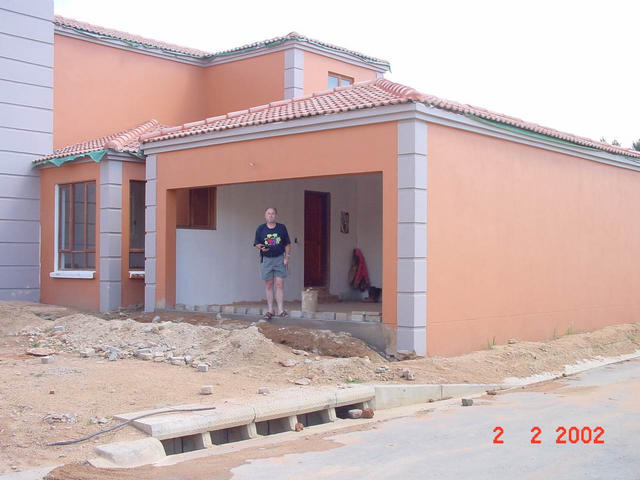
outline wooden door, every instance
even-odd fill
[[[322,287],[327,286],[328,274],[329,244],[329,193],[319,192],[305,191],[304,241],[304,287]]]

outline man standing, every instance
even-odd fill
[[[287,274],[291,246],[289,236],[285,225],[276,222],[277,211],[276,207],[268,207],[265,211],[265,217],[266,223],[258,226],[255,234],[254,247],[260,249],[260,269],[261,277],[265,282],[266,295],[268,306],[268,312],[264,315],[265,319],[270,320],[274,315],[273,302],[275,285],[275,297],[278,310],[277,315],[283,317],[288,316],[283,304],[284,279]]]

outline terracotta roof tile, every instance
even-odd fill
[[[102,137],[77,143],[57,149],[51,154],[36,159],[33,163],[38,164],[50,159],[82,154],[105,149],[111,149],[122,152],[138,152],[140,148],[140,137],[146,133],[163,128],[156,119],[152,119],[136,127]]]
[[[54,20],[55,24],[107,38],[119,40],[129,43],[139,44],[146,48],[157,49],[194,57],[206,57],[213,54],[200,50],[181,46],[152,39],[113,29],[91,24],[73,19],[55,15]]]
[[[148,49],[156,49],[182,55],[205,59],[225,56],[252,51],[257,49],[275,47],[287,41],[293,40],[321,47],[354,56],[365,62],[379,65],[389,69],[389,61],[370,56],[328,43],[312,39],[294,32],[281,36],[244,45],[239,47],[218,52],[208,52],[197,49],[181,46],[144,37],[118,30],[104,27],[57,15],[54,15],[54,24],[99,37],[118,40]]]
[[[575,144],[629,157],[640,158],[640,152],[611,145],[525,121],[518,118],[490,111],[486,109],[444,99],[431,95],[423,94],[412,88],[381,78],[344,87],[339,87],[298,98],[271,102],[267,108],[253,108],[206,119],[206,124],[200,125],[186,124],[175,128],[170,132],[157,131],[144,136],[144,143],[194,135],[254,125],[285,121],[303,117],[323,115],[394,104],[417,102],[433,107],[459,114],[471,116],[543,135]]]

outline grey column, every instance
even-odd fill
[[[32,169],[32,161],[38,157],[52,152],[53,146],[53,0],[20,1],[16,0],[3,0],[0,10],[0,300],[12,299],[38,301],[40,297],[40,221],[39,213],[40,185],[39,171]]]
[[[291,48],[284,51],[285,55],[284,86],[284,99],[295,98],[300,97],[304,95],[304,53],[301,49]]]
[[[156,286],[156,224],[157,196],[156,191],[157,187],[156,166],[156,155],[149,155],[146,160],[146,177],[145,200],[145,312],[155,312]]]
[[[411,119],[398,122],[398,236],[397,285],[397,350],[412,350],[421,355],[426,355],[427,289],[427,166],[427,126],[425,122]]]
[[[100,298],[99,307],[102,312],[118,309],[121,305],[122,250],[121,246],[122,234],[122,162],[117,160],[110,160],[107,155],[100,163],[100,197],[99,201],[100,221],[100,241],[99,250],[100,268],[99,272],[100,286]]]

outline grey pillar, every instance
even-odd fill
[[[425,122],[411,119],[398,122],[398,234],[397,287],[397,350],[412,350],[421,355],[426,355],[427,289],[427,158],[427,126]]]
[[[8,299],[38,301],[40,297],[40,229],[39,224],[40,184],[39,171],[32,169],[32,161],[38,157],[53,152],[53,140],[53,0],[28,1],[3,1],[0,10],[0,301]]]
[[[118,309],[121,305],[122,251],[121,245],[122,235],[122,162],[117,160],[110,160],[107,155],[100,163],[100,197],[99,201],[100,221],[100,241],[99,250],[100,268],[99,272],[100,286],[100,296],[99,307],[102,312]]]
[[[149,155],[146,160],[146,177],[145,200],[145,312],[155,312],[156,284],[156,240],[157,236],[156,229],[157,194],[156,159],[156,155]]]
[[[301,49],[291,48],[284,51],[285,55],[284,86],[284,99],[295,98],[300,97],[304,95],[304,53]]]

